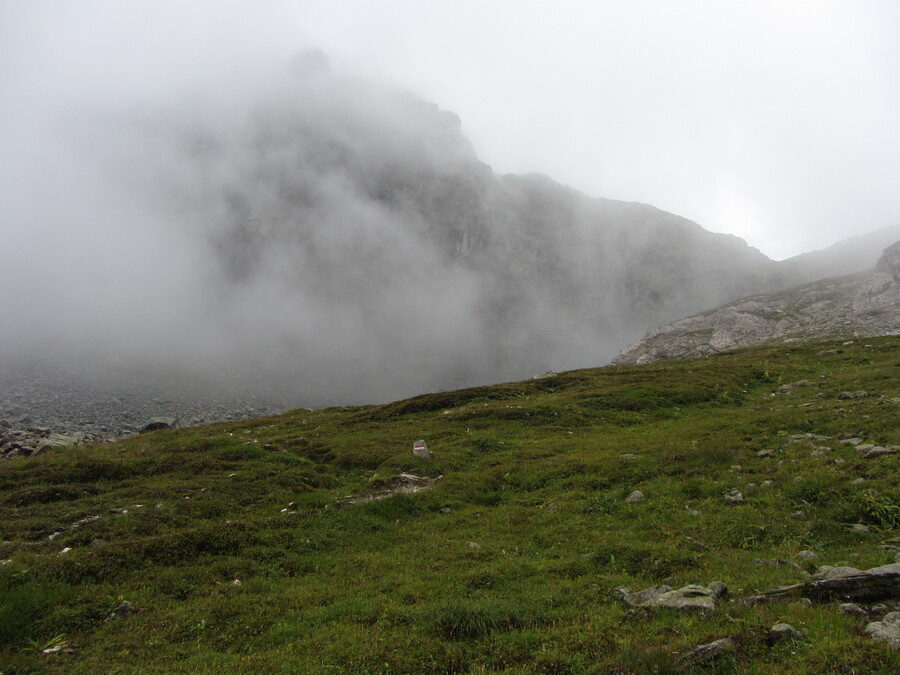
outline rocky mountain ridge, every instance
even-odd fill
[[[499,175],[477,158],[457,116],[417,97],[328,71],[326,59],[313,55],[287,80],[261,86],[252,102],[150,111],[95,132],[93,148],[128,148],[127,156],[106,160],[126,203],[152,204],[152,213],[132,212],[144,250],[124,250],[120,269],[78,270],[95,278],[92,292],[42,295],[69,299],[34,310],[23,297],[3,309],[4,329],[0,335],[0,376],[0,418],[21,432],[33,427],[68,433],[127,433],[156,415],[201,421],[289,408],[388,401],[419,393],[527,378],[537,373],[598,365],[655,326],[744,297],[819,279],[839,248],[775,263],[737,237],[708,232],[696,223],[645,204],[590,197],[539,174]],[[871,236],[839,255],[844,273],[868,268],[877,258]],[[209,384],[185,396],[179,384],[183,378]],[[65,277],[67,290],[80,290],[78,277]],[[112,362],[129,365],[127,379]]]
[[[874,269],[869,272],[823,280],[775,293],[747,297],[713,310],[672,322],[654,330],[624,350],[612,361],[612,365],[641,364],[667,359],[694,358],[732,349],[770,342],[786,342],[824,338],[833,336],[868,337],[900,333],[900,241],[886,248]]]
[[[407,93],[391,91],[318,68],[302,74],[233,128],[199,125],[177,138],[175,151],[202,188],[183,196],[195,220],[214,224],[207,233],[228,297],[257,294],[280,298],[260,339],[279,373],[305,359],[303,372],[320,386],[363,393],[363,401],[526,377],[536,372],[582,367],[607,361],[624,346],[655,326],[755,293],[767,292],[822,278],[832,258],[826,252],[775,263],[737,237],[709,232],[694,222],[644,204],[590,197],[541,175],[497,175],[479,159],[463,133],[459,117]],[[866,240],[842,258],[844,274],[872,266],[881,248]],[[309,315],[310,330],[283,319],[290,312]]]

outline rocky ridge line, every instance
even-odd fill
[[[666,359],[683,359],[700,357],[728,350],[772,342],[789,342],[839,336],[856,337],[872,337],[900,333],[900,241],[886,248],[872,272],[823,280],[776,293],[750,296],[710,311],[688,317],[657,328],[624,350],[612,361],[612,365],[644,364]]]

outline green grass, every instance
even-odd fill
[[[694,361],[567,372],[537,380],[420,396],[387,405],[295,411],[271,418],[149,434],[117,442],[0,463],[0,561],[0,620],[0,672],[96,672],[643,673],[692,672],[679,657],[695,646],[729,635],[737,645],[734,653],[694,671],[725,673],[887,673],[900,671],[900,654],[866,638],[859,623],[830,606],[796,602],[746,606],[723,604],[711,614],[633,613],[610,593],[614,589],[724,581],[736,597],[803,580],[804,574],[791,566],[763,565],[757,559],[792,560],[801,549],[815,551],[818,564],[870,567],[894,561],[884,544],[900,544],[900,455],[867,460],[836,437],[850,432],[879,445],[900,443],[900,337],[751,349]],[[433,490],[348,506],[338,504],[346,497],[382,489],[401,471],[438,478]],[[769,646],[764,633],[782,620],[807,634],[808,642]],[[791,434],[826,434],[829,451],[817,457]],[[141,610],[126,619],[107,618],[123,599]],[[412,456],[412,442],[423,437],[435,455],[427,460]],[[743,491],[746,503],[728,506],[721,496],[733,487]],[[775,395],[776,387],[803,379],[814,385]],[[41,648],[63,643],[73,652],[41,656]],[[839,392],[867,390],[868,398],[840,400]],[[635,505],[623,501],[636,488],[648,497]],[[849,532],[847,525],[862,522],[869,534]],[[839,345],[843,353],[817,356]]]

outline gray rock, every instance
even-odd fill
[[[647,601],[641,606],[652,607],[664,607],[684,611],[706,610],[710,611],[716,609],[715,597],[712,591],[707,587],[696,585],[689,585],[677,590],[669,591]]]
[[[832,566],[823,565],[819,567],[813,575],[813,580],[828,580],[841,578],[854,575],[862,574],[862,571],[856,568],[845,566],[832,567]]]
[[[886,642],[891,649],[900,650],[900,612],[891,612],[883,617],[882,621],[873,622],[869,623],[864,629],[865,633],[874,639]]]
[[[781,386],[776,389],[776,393],[786,393],[798,388],[807,387],[812,386],[812,383],[807,380],[803,380]]]
[[[806,562],[812,561],[818,558],[815,552],[808,550],[802,550],[797,553],[795,557],[799,560]]]
[[[776,453],[774,449],[765,449],[757,452],[757,457],[762,458],[774,457]]]
[[[638,503],[644,501],[646,497],[645,497],[644,493],[639,490],[635,490],[631,492],[625,500],[626,503]]]
[[[787,640],[791,640],[800,641],[805,639],[805,636],[790,625],[786,623],[779,623],[772,626],[769,630],[767,635],[769,640],[772,642],[779,642]]]
[[[838,399],[843,400],[848,400],[865,398],[869,396],[868,392],[864,391],[856,391],[854,392],[846,391],[842,392],[838,395]]]
[[[719,581],[709,583],[708,588],[714,597],[718,599],[726,598],[729,594],[729,590],[726,584]]]
[[[138,611],[139,611],[130,601],[122,601],[116,609],[115,609],[109,614],[108,619],[113,620],[123,620],[127,618]]]
[[[862,534],[866,534],[870,532],[870,530],[867,526],[863,524],[857,523],[849,527],[848,530],[854,532]]]
[[[171,417],[154,417],[140,427],[139,432],[142,433],[166,429],[171,429],[176,428],[179,424],[177,418]]]
[[[865,619],[868,619],[869,615],[867,611],[858,605],[853,603],[842,603],[838,608],[840,612],[847,615],[854,616]]]
[[[86,434],[80,432],[70,435],[55,433],[50,434],[40,442],[35,449],[35,454],[40,453],[50,448],[63,447],[73,447],[79,444],[85,440]]]
[[[681,659],[687,663],[698,663],[710,661],[735,650],[735,644],[732,638],[722,638],[707,644],[701,645],[687,653]]]
[[[611,363],[619,365],[640,361],[650,362],[662,359],[703,357],[723,350],[775,342],[784,343],[816,337],[835,337],[852,332],[858,336],[892,335],[900,333],[900,314],[896,310],[900,295],[900,246],[893,244],[884,250],[874,270],[865,277],[824,279],[785,291],[749,296],[704,313],[687,317],[657,328],[619,354]]]
[[[900,575],[900,562],[893,563],[880,566],[866,570],[866,574],[873,575]]]
[[[743,496],[741,492],[736,488],[735,488],[725,493],[723,497],[726,504],[740,504],[745,501]]]
[[[896,445],[883,447],[877,446],[868,451],[864,456],[864,459],[872,459],[883,455],[900,453],[900,446]]]
[[[627,587],[614,588],[613,595],[619,599],[624,601],[633,606],[640,606],[647,602],[673,590],[670,586],[664,585],[652,587],[633,593]]]
[[[716,606],[715,601],[716,597],[723,597],[728,591],[724,584],[717,582],[710,587],[695,585],[690,585],[674,590],[665,585],[653,587],[632,594],[628,588],[619,588],[614,591],[615,596],[633,606],[649,608],[662,607],[684,611],[703,610],[714,610]]]
[[[789,567],[799,571],[803,571],[801,567],[795,563],[789,560],[775,558],[771,559],[756,558],[753,562],[759,565],[765,565],[773,567]]]

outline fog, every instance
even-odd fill
[[[8,358],[28,357],[83,364],[99,372],[114,365],[224,379],[238,386],[263,384],[311,403],[380,401],[424,391],[527,377],[547,370],[599,365],[653,323],[734,295],[700,289],[714,244],[699,226],[647,207],[594,201],[541,176],[500,178],[479,161],[456,116],[415,95],[331,69],[326,54],[305,49],[246,80],[192,95],[69,110],[41,129],[59,135],[31,141],[37,152],[24,154],[8,198],[11,251],[3,297],[2,344]],[[667,238],[682,239],[668,263],[649,269],[642,262]],[[723,248],[762,263],[765,257],[730,238]],[[679,301],[663,298],[656,286],[675,288]],[[733,268],[742,260],[725,258],[715,264]]]
[[[500,3],[482,12],[471,5],[386,3],[381,10],[356,3],[225,3],[35,3],[0,8],[0,143],[0,211],[4,256],[0,304],[0,351],[5,360],[29,357],[87,363],[98,370],[112,363],[265,384],[313,404],[380,401],[423,391],[523,377],[549,370],[599,365],[651,325],[774,284],[776,274],[762,255],[726,237],[711,245],[697,227],[669,214],[597,202],[536,176],[516,180],[501,173],[541,171],[590,194],[653,203],[717,231],[736,231],[767,252],[822,248],[835,240],[895,222],[897,210],[889,199],[896,131],[866,136],[864,146],[878,145],[871,172],[849,172],[845,212],[833,205],[842,188],[820,158],[802,156],[825,138],[858,169],[865,162],[845,135],[805,125],[799,146],[781,122],[759,129],[730,107],[685,108],[698,84],[662,83],[625,58],[614,69],[581,52],[587,32],[560,52],[577,13],[568,4],[560,10],[566,29],[538,37],[536,5]],[[631,32],[646,19],[647,34],[661,39],[659,6],[649,2],[647,16],[625,12],[621,19]],[[630,54],[633,46],[614,42],[615,22],[605,9],[595,27],[607,48]],[[704,125],[728,132],[723,165],[698,132]],[[887,93],[869,119],[873,134],[897,103]],[[759,137],[795,152],[789,163],[755,147]],[[742,71],[744,61],[712,78],[719,84],[736,72],[747,86],[761,75]],[[673,45],[662,39],[657,53],[644,50],[637,64],[660,63]],[[671,236],[672,261],[656,260],[652,248]],[[771,167],[791,164],[797,182],[781,180]],[[868,6],[855,36],[866,35],[876,11]],[[685,72],[701,57],[686,47]],[[806,107],[794,98],[790,125]],[[707,288],[706,273],[722,279],[721,288]],[[873,89],[877,91],[883,75],[867,70]],[[832,219],[837,212],[856,215],[843,225]],[[643,131],[619,123],[643,118]],[[758,187],[766,188],[751,198],[744,183]],[[752,166],[750,178],[734,167]]]
[[[158,100],[152,105],[83,110],[59,121],[59,138],[34,145],[40,151],[17,168],[16,183],[5,197],[8,251],[16,253],[6,261],[1,342],[7,354],[45,354],[77,360],[126,362],[262,379],[321,400],[376,400],[448,382],[478,368],[484,333],[478,312],[479,290],[472,272],[441,258],[421,221],[374,198],[368,181],[380,179],[393,162],[402,171],[445,169],[473,157],[457,158],[456,135],[448,141],[430,128],[432,107],[349,76],[332,76],[316,51],[282,63],[246,88],[243,99],[209,93],[190,102]],[[455,354],[460,362],[451,369],[446,361]],[[418,129],[415,106],[424,112]]]

